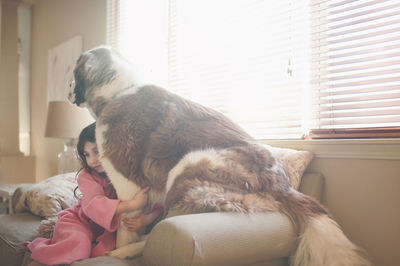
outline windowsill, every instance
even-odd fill
[[[260,140],[261,143],[284,148],[290,148],[300,150],[308,150],[314,153],[315,158],[342,158],[365,159],[391,159],[395,160],[400,159],[400,138],[389,138],[387,139],[329,139],[307,140]]]

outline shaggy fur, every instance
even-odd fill
[[[294,190],[280,162],[274,158],[268,150],[260,145],[237,125],[220,113],[183,98],[157,86],[141,84],[134,75],[134,68],[116,52],[106,47],[100,47],[81,54],[74,72],[76,85],[69,98],[79,106],[87,105],[97,118],[96,136],[104,167],[120,198],[124,200],[129,199],[142,187],[151,186],[149,206],[162,201],[165,205],[165,217],[172,215],[218,211],[248,213],[274,211],[285,213],[291,219],[298,230],[299,238],[299,247],[292,257],[292,265],[314,266],[327,265],[371,265],[360,255],[361,251],[347,239],[337,225],[329,216],[326,210],[315,200]],[[117,237],[117,247],[125,247],[113,251],[111,255],[122,257],[133,256],[143,248],[143,242],[123,246],[132,241],[137,241],[139,237],[126,231],[121,224]]]

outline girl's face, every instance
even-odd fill
[[[98,173],[102,173],[105,171],[100,162],[99,158],[99,154],[96,143],[88,141],[84,144],[84,148],[83,155],[85,156],[86,162],[89,167],[94,170]]]

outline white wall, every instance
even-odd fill
[[[105,43],[106,39],[106,0],[38,0],[33,7],[32,12],[32,78],[31,105],[32,153],[36,158],[36,180],[40,180],[48,177],[57,174],[57,154],[63,150],[63,140],[44,137],[47,109],[47,63],[48,50],[78,35],[83,36],[83,49],[86,50]]]

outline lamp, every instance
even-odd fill
[[[68,139],[64,144],[64,151],[58,154],[58,173],[64,173],[78,170],[80,166],[76,151],[76,139],[78,138],[81,131],[84,127],[95,121],[86,108],[80,108],[66,101],[50,101],[48,105],[47,119],[46,124],[45,137],[59,138]]]

